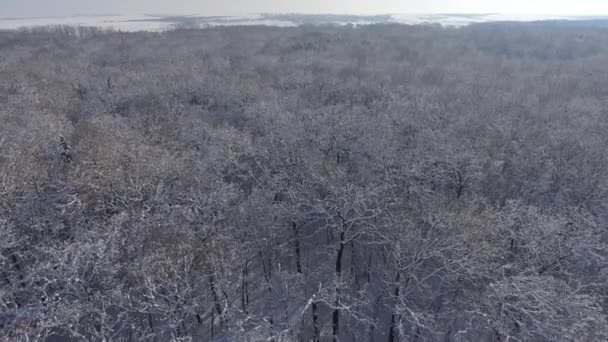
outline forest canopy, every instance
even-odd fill
[[[557,23],[483,24],[457,28],[406,25],[182,28],[165,32],[115,32],[91,28],[57,27],[0,32],[0,341],[608,341],[607,223],[608,171],[608,27]]]

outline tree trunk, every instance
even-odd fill
[[[375,341],[375,328],[374,324],[370,324],[369,330],[368,334],[369,340],[371,342]]]
[[[339,309],[338,309],[340,297],[340,288],[342,265],[342,261],[343,253],[345,246],[345,233],[341,231],[340,236],[340,243],[337,254],[336,261],[335,272],[336,276],[335,299],[334,303],[335,307],[333,314],[332,320],[333,340],[335,342],[339,341]]]
[[[389,326],[388,342],[394,342],[398,340],[398,331],[397,326],[399,318],[399,316],[397,312],[396,311],[392,313],[390,327]],[[400,273],[398,270],[396,278],[396,286],[394,292],[394,296],[396,301],[398,301],[400,294]]]
[[[217,293],[217,289],[215,283],[214,277],[215,276],[211,275],[209,276],[210,290],[211,290],[214,301],[214,305],[217,312],[218,316],[222,314],[222,311],[220,303],[218,294]]]
[[[320,335],[318,317],[318,306],[317,302],[313,299],[312,306],[312,312],[313,332],[313,341],[316,342],[320,342]]]
[[[371,269],[373,261],[373,256],[372,252],[370,252],[368,262],[366,276],[367,274],[367,283],[369,284],[371,281]]]
[[[215,312],[213,308],[211,310],[210,320],[211,330],[211,340],[215,339],[214,338],[215,333],[214,328],[214,326]]]
[[[248,289],[248,264],[246,260],[244,267],[242,275],[242,288],[241,299],[242,311],[246,314],[248,314],[248,304],[249,300]]]
[[[464,190],[464,186],[465,186],[463,177],[462,176],[460,172],[457,172],[457,176],[456,193],[457,199],[460,199]]]
[[[296,255],[296,265],[297,273],[302,275],[301,258],[300,246],[299,235],[299,230],[295,222],[292,222],[292,225],[294,233],[295,257]]]
[[[356,262],[357,264],[356,252],[355,247],[355,243],[353,242],[350,247],[351,247],[351,253],[350,272],[350,276],[351,282],[354,277],[355,286],[357,290],[360,290],[359,275],[357,271]]]
[[[272,261],[270,257],[269,257],[267,261],[265,257],[262,252],[260,252],[260,258],[262,262],[264,277],[268,286],[271,287],[272,269]],[[268,260],[268,266],[267,263],[266,263]]]

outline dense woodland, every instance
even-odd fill
[[[0,32],[0,341],[388,341],[608,341],[608,208],[608,28],[574,23],[515,24],[503,23],[451,28],[399,25],[206,28],[150,33],[103,32],[96,29],[61,27]]]

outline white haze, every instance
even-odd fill
[[[66,16],[23,18],[0,18],[0,29],[17,29],[27,27],[36,27],[62,25],[79,26],[90,26],[125,31],[161,31],[173,28],[181,24],[178,20],[159,20],[163,17],[148,15],[82,15],[80,16]],[[579,19],[579,17],[565,16],[488,14],[480,15],[400,14],[392,14],[386,19],[382,18],[378,21],[359,19],[355,21],[337,17],[325,22],[339,25],[354,24],[358,25],[380,23],[421,24],[438,24],[446,26],[463,26],[468,24],[498,21],[527,21],[550,20],[564,20]],[[211,26],[256,25],[277,26],[296,26],[300,23],[286,18],[276,18],[271,15],[252,14],[243,16],[233,16],[214,19],[205,19],[195,23],[200,27]]]
[[[608,2],[595,0],[581,0],[577,1],[565,0],[512,0],[508,1],[496,0],[491,1],[485,0],[335,0],[331,1],[321,0],[176,0],[107,0],[103,1],[93,0],[0,0],[0,17],[35,17],[113,14],[111,15],[140,14],[145,13],[219,15],[242,15],[252,13],[348,13],[352,14],[405,13],[491,13],[561,15],[599,15],[608,13]]]

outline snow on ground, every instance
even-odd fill
[[[80,16],[58,17],[22,18],[0,18],[0,29],[17,29],[27,27],[36,27],[62,25],[77,26],[93,26],[103,28],[112,28],[117,30],[130,31],[155,31],[162,30],[166,23],[153,21],[146,21],[152,17],[144,16],[120,16]]]
[[[271,17],[259,15],[254,15],[234,17],[173,16],[131,15],[116,15],[112,16],[81,16],[59,17],[23,18],[0,18],[0,30],[15,29],[30,27],[37,27],[63,25],[76,26],[91,26],[105,28],[110,28],[123,31],[160,31],[170,29],[181,24],[185,25],[214,26],[253,25],[278,26],[294,26],[294,23],[282,20],[275,20]]]
[[[391,14],[391,20],[396,23],[407,24],[440,24],[446,26],[463,26],[475,23],[506,21],[516,21],[525,22],[551,20],[570,20],[571,18],[564,16],[532,15],[520,15],[498,14],[437,14],[425,15],[421,14],[417,15],[413,14]]]
[[[192,15],[167,16],[155,15],[119,15],[52,17],[42,18],[0,18],[0,29],[16,29],[24,27],[34,27],[59,25],[82,26],[94,26],[104,28],[111,28],[123,31],[160,31],[170,29],[178,25],[215,26],[254,25],[277,26],[294,26],[307,20],[310,16],[294,14],[290,15],[273,15],[251,14],[253,15],[239,16],[211,17]],[[561,20],[576,19],[563,16],[521,15],[488,14],[392,14],[387,16],[369,17],[373,20],[354,20],[355,16],[329,16],[326,22],[340,25],[354,23],[358,25],[380,23],[425,24],[439,24],[447,26],[463,26],[468,24],[498,21],[522,21]]]

